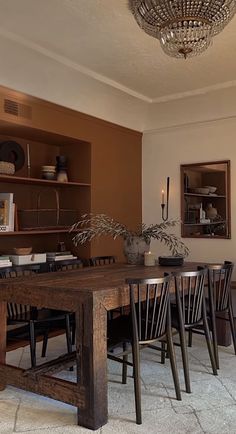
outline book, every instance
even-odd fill
[[[13,231],[14,229],[14,214],[13,197],[13,193],[0,193],[0,232],[6,232]]]
[[[56,262],[66,260],[72,260],[79,259],[75,256],[71,255],[65,255],[64,257],[62,256],[56,257],[55,260]]]
[[[0,268],[9,267],[13,266],[12,265],[12,263],[13,262],[9,261],[6,263],[1,263],[0,261]]]
[[[47,261],[60,261],[64,260],[77,259],[77,257],[71,254],[67,254],[69,255],[62,255],[51,257],[47,257]]]
[[[0,200],[0,223],[1,227],[3,225],[7,225],[7,215],[8,211],[7,204],[8,206],[8,201],[4,199],[5,200]]]

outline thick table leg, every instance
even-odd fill
[[[6,362],[6,318],[7,320],[6,313],[6,302],[0,302],[0,362],[1,364],[5,364]],[[0,390],[4,390],[6,387],[6,385],[3,378],[0,377]]]
[[[107,387],[107,342],[106,338],[107,332],[107,313],[104,307],[91,295],[90,300],[81,306],[80,310],[76,312],[76,333],[77,361],[78,383],[85,388],[85,409],[78,409],[78,424],[91,429],[95,430],[107,423],[108,416]]]

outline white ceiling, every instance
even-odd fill
[[[214,38],[213,46],[202,55],[188,60],[174,59],[167,56],[162,52],[158,41],[144,33],[137,25],[127,6],[127,0],[0,0],[0,34],[14,39],[60,61],[68,64],[97,79],[122,89],[127,92],[144,99],[161,101],[167,99],[175,98],[208,90],[236,85],[236,16],[221,34]]]

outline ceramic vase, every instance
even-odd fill
[[[144,238],[136,236],[131,237],[133,238],[125,239],[124,242],[124,254],[127,260],[128,265],[129,264],[138,265],[144,264],[144,253],[149,251],[150,249],[150,243],[146,242]]]
[[[206,212],[206,217],[211,220],[214,220],[218,214],[217,209],[213,207],[212,203],[208,203],[207,205]]]

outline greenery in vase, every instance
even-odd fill
[[[169,229],[179,223],[177,220],[170,220],[157,224],[153,224],[147,225],[143,223],[136,231],[131,230],[125,225],[116,221],[112,218],[104,214],[84,214],[81,219],[71,227],[71,231],[78,230],[77,234],[72,238],[75,245],[82,245],[93,240],[95,238],[106,235],[110,236],[114,239],[120,236],[129,243],[132,242],[133,237],[139,237],[144,239],[149,244],[152,238],[158,240],[167,246],[172,254],[185,257],[189,254],[189,250],[181,240],[174,234],[166,232]]]

